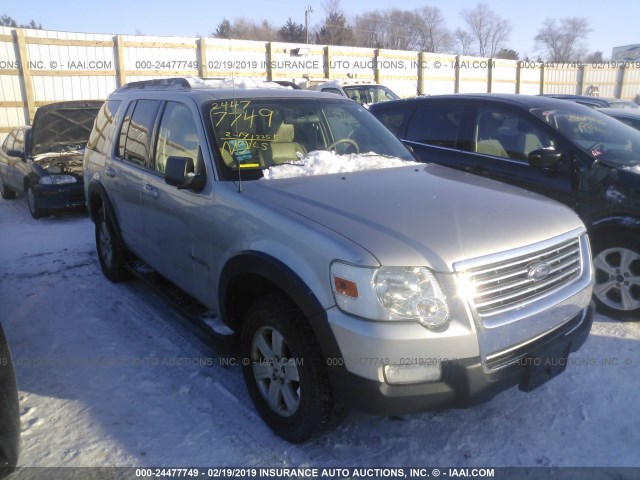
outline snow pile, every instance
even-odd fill
[[[259,88],[278,89],[287,89],[290,87],[285,87],[273,82],[268,82],[261,79],[248,77],[242,78],[228,78],[216,80],[212,79],[206,79],[206,80],[193,76],[185,77],[190,84],[192,88],[234,89],[255,89]]]
[[[389,168],[420,164],[416,162],[403,160],[399,158],[380,155],[375,153],[339,155],[333,152],[323,151],[312,151],[305,155],[299,154],[299,162],[294,164],[283,164],[271,167],[264,171],[264,179],[279,179],[306,176],[322,175]]]

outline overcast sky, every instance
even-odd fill
[[[34,19],[49,30],[118,34],[133,34],[137,32],[149,35],[191,36],[208,36],[223,18],[233,19],[241,17],[258,20],[265,19],[280,27],[290,16],[295,22],[304,23],[305,6],[311,5],[316,11],[311,17],[312,25],[320,23],[325,15],[323,8],[324,0],[233,0],[229,1],[211,0],[109,0],[105,1],[49,0],[0,0],[0,13],[8,14],[21,24]],[[587,0],[581,2],[554,0],[515,1],[511,0],[494,0],[486,2],[492,10],[511,22],[512,30],[507,46],[518,52],[521,58],[536,55],[533,39],[545,18],[586,17],[592,30],[588,39],[588,52],[602,51],[605,58],[610,58],[612,47],[640,43],[640,2],[616,0],[599,1]],[[426,5],[437,6],[444,14],[446,26],[451,30],[463,26],[459,15],[462,10],[472,8],[479,2],[472,0],[458,0],[436,1],[404,0],[400,3],[393,3],[386,0],[341,0],[340,5],[349,18],[366,11],[387,9],[391,6],[409,10]]]

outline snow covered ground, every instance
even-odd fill
[[[239,367],[222,368],[219,363],[221,352],[200,342],[169,307],[138,281],[115,285],[103,278],[95,252],[92,222],[84,215],[71,213],[34,221],[23,198],[11,201],[0,200],[0,315],[14,356],[20,392],[22,431],[21,466],[414,466],[427,465],[480,466],[640,466],[640,323],[618,323],[599,315],[591,336],[581,351],[574,355],[566,372],[529,395],[512,388],[486,404],[467,410],[452,410],[389,418],[350,412],[335,431],[297,447],[278,439],[257,417],[245,391]]]

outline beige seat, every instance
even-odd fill
[[[486,140],[482,140],[477,142],[477,153],[488,155],[509,158],[505,149],[499,141],[495,139],[488,139]]]
[[[277,131],[274,135],[270,147],[262,154],[266,166],[287,162],[293,162],[297,160],[297,152],[306,153],[306,149],[298,143],[294,142],[295,132],[293,124],[282,123]]]

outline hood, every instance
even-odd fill
[[[31,132],[30,155],[34,157],[47,152],[60,152],[84,148],[91,132],[93,124],[99,110],[103,103],[102,101],[70,101],[50,104],[38,108],[33,121]]]
[[[350,239],[370,252],[383,265],[427,265],[440,272],[451,271],[454,262],[470,259],[536,243],[584,226],[575,213],[557,202],[521,189],[434,164],[421,164],[408,167],[276,180],[261,180],[244,183],[244,194],[263,204],[277,205],[310,219]]]

